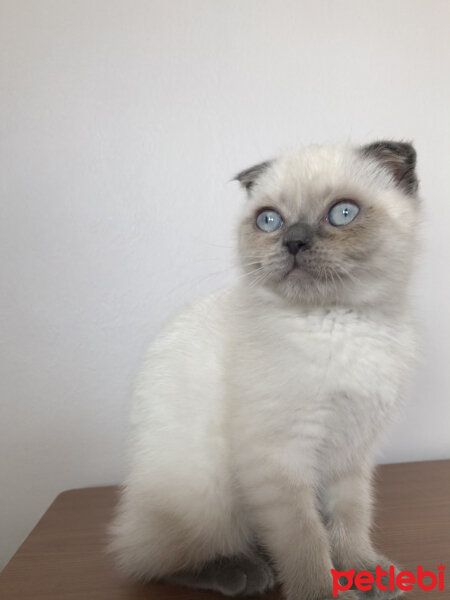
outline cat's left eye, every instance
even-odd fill
[[[350,201],[344,200],[346,201],[341,201],[332,206],[328,213],[328,220],[330,224],[336,227],[342,226],[346,225],[350,223],[355,219],[359,212],[359,207],[354,203]]]
[[[256,223],[257,227],[264,232],[269,233],[273,232],[279,229],[283,226],[284,222],[280,214],[273,210],[264,210],[257,216]]]

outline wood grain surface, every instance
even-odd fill
[[[121,580],[115,570],[112,560],[105,552],[106,528],[117,498],[117,487],[99,487],[66,491],[58,496],[38,524],[0,575],[0,600],[217,600],[223,597],[213,593],[189,590],[161,584],[136,585]],[[376,523],[374,534],[378,548],[405,569],[415,572],[418,564],[435,572],[438,564],[447,564],[446,591],[422,591],[417,588],[403,596],[410,600],[442,600],[450,598],[450,460],[387,465],[379,467],[376,474]],[[273,600],[281,598],[278,590],[264,597]]]

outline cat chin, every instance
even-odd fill
[[[311,294],[315,295],[319,294],[319,283],[315,277],[305,270],[295,266],[283,279],[281,286],[283,289],[287,289],[290,295],[292,294],[298,295],[299,299],[305,295],[310,296]]]
[[[311,290],[316,290],[320,295],[319,288],[322,290],[327,285],[327,280],[320,276],[320,271],[316,272],[304,265],[296,262],[287,268],[283,275],[282,280],[292,286],[298,286],[300,292],[306,287]]]
[[[279,281],[273,282],[268,285],[276,294],[292,303],[308,305],[312,304],[319,306],[323,304],[327,300],[334,304],[334,299],[329,298],[329,291],[325,285],[317,278],[305,270],[297,267],[291,270]]]
[[[303,266],[296,263],[290,267],[284,278],[296,281],[310,281],[316,279],[314,275],[308,270]]]

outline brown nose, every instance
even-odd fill
[[[313,233],[312,228],[309,224],[300,222],[290,227],[286,232],[283,240],[284,244],[287,248],[289,253],[295,256],[299,251],[307,248],[310,244]]]

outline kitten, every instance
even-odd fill
[[[280,580],[287,600],[328,600],[332,598],[331,568],[373,571],[378,564],[384,567],[391,562],[377,554],[370,540],[371,506],[371,478],[375,443],[391,419],[414,356],[414,334],[408,310],[407,289],[415,248],[419,208],[414,148],[408,144],[383,141],[362,147],[313,147],[245,170],[236,177],[249,194],[238,231],[239,255],[245,276],[234,288],[212,295],[188,308],[168,325],[152,345],[138,383],[132,416],[131,466],[112,528],[112,546],[125,573],[148,580],[159,579],[193,587],[217,590],[228,596],[261,594]],[[398,592],[374,590],[372,598],[393,598]],[[338,596],[347,600],[358,598],[360,592],[350,590]]]

